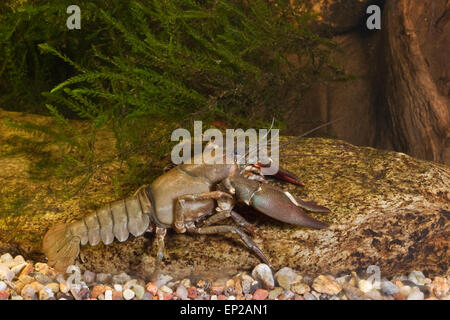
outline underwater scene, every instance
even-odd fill
[[[79,0],[5,0],[0,3],[0,300],[183,300],[260,300],[450,300],[450,43],[450,3],[446,0]],[[215,311],[186,304],[177,314],[212,316]],[[267,315],[267,305],[253,303],[240,311],[255,315]]]

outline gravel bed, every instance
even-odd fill
[[[420,271],[413,271],[406,275],[399,275],[389,279],[381,277],[382,271],[376,266],[369,266],[364,275],[353,272],[347,275],[337,277],[323,274],[313,277],[305,276],[287,266],[274,273],[266,264],[258,264],[251,273],[241,272],[228,279],[175,279],[169,275],[161,274],[154,282],[147,282],[124,273],[116,274],[95,273],[87,270],[83,272],[76,266],[70,266],[65,274],[58,273],[46,263],[27,261],[20,255],[14,257],[8,253],[0,255],[0,300],[148,300],[450,300],[450,278],[445,276],[428,278]]]

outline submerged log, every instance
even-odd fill
[[[307,184],[304,188],[282,183],[276,183],[301,199],[312,200],[331,209],[332,214],[313,216],[330,224],[330,228],[315,230],[280,223],[247,208],[237,209],[260,229],[262,235],[254,240],[271,259],[275,269],[288,266],[305,274],[330,273],[335,275],[357,269],[364,269],[373,264],[380,266],[384,276],[399,274],[418,269],[431,276],[445,273],[449,269],[450,253],[450,168],[444,165],[416,159],[401,153],[388,152],[366,147],[357,147],[343,141],[319,138],[304,138],[294,142],[281,151],[282,166],[296,174]],[[0,122],[0,252],[18,253],[39,261],[46,261],[41,252],[41,238],[51,226],[79,218],[94,209],[85,203],[96,203],[97,207],[116,199],[112,183],[108,176],[95,176],[84,192],[68,200],[59,194],[63,182],[53,175],[38,181],[33,175],[33,155],[14,152],[19,133]],[[188,235],[169,232],[166,241],[166,252],[163,271],[179,276],[228,274],[253,268],[259,261],[236,237],[223,235]],[[84,246],[76,263],[92,271],[114,273],[121,271],[147,278],[153,270],[155,254],[152,248],[153,234],[149,235],[110,245]],[[0,111],[0,119],[18,120],[23,118],[17,113]],[[46,117],[26,115],[25,119],[39,123],[49,123]],[[115,141],[105,140],[104,146],[112,146]],[[119,170],[112,167],[110,173]]]

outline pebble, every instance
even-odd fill
[[[174,278],[168,275],[160,274],[157,278],[155,282],[155,284],[158,288],[166,284]]]
[[[13,271],[15,275],[16,275],[20,274],[23,269],[28,265],[26,262],[18,264],[12,268],[11,269],[12,273]]]
[[[299,295],[302,295],[308,292],[310,292],[311,289],[310,288],[307,284],[301,282],[297,282],[291,285],[291,290],[295,293]]]
[[[104,294],[104,300],[112,300],[113,294],[112,295],[113,291],[109,289],[105,291]],[[133,294],[134,297],[134,292],[131,291],[132,290],[126,289],[128,290],[132,292]]]
[[[123,291],[123,298],[126,300],[130,300],[134,298],[135,296],[135,292],[130,289],[127,289]]]
[[[96,281],[101,283],[105,284],[109,283],[112,279],[112,275],[107,273],[98,273],[96,276]]]
[[[366,280],[360,280],[358,283],[358,287],[361,291],[365,293],[370,292],[373,288],[372,283]]]
[[[7,253],[5,255],[4,253],[1,257],[0,255],[0,261],[3,263],[7,263],[13,261],[13,256],[12,258],[11,254]]]
[[[52,282],[54,283],[50,283],[45,286],[45,287],[50,289],[52,292],[56,294],[57,293],[60,291],[60,284],[56,283]]]
[[[13,280],[15,275],[13,271],[11,271],[7,265],[2,263],[1,265],[0,263],[0,280],[7,281],[11,281]]]
[[[368,299],[375,300],[384,300],[383,296],[381,294],[378,290],[374,289],[372,289],[372,290],[365,293],[365,295]]]
[[[318,292],[327,294],[334,295],[338,294],[342,289],[341,285],[331,276],[327,275],[319,275],[318,277],[314,279],[312,286],[312,288]]]
[[[113,289],[112,296],[112,300],[122,300],[123,298],[122,291],[114,290]]]
[[[424,293],[418,288],[416,287],[412,289],[410,293],[407,297],[407,300],[424,300]]]
[[[49,277],[41,273],[37,273],[33,275],[34,279],[38,282],[44,285],[45,285],[54,281]]]
[[[444,298],[449,292],[449,284],[446,278],[442,277],[436,277],[433,279],[432,286],[432,290],[434,294],[437,298]]]
[[[409,280],[418,285],[424,285],[426,277],[424,275],[421,271],[412,271],[408,276],[408,280]]]
[[[36,263],[34,267],[35,271],[43,274],[52,279],[54,279],[55,278],[57,274],[55,270],[44,263]]]
[[[419,300],[450,300],[449,278],[444,277],[426,278],[421,271],[415,270],[406,275],[398,275],[390,279],[384,278],[375,286],[375,282],[361,278],[355,272],[335,278],[330,275],[320,275],[314,278],[309,276],[300,276],[293,269],[286,267],[273,274],[271,269],[265,264],[259,264],[252,271],[252,276],[245,272],[241,272],[231,277],[216,279],[197,279],[194,286],[190,278],[174,279],[169,275],[161,275],[153,282],[146,283],[141,280],[132,278],[124,272],[113,276],[106,273],[97,274],[88,270],[82,274],[81,281],[68,283],[69,278],[78,267],[72,266],[72,273],[58,273],[45,263],[34,263],[27,261],[20,255],[13,257],[8,253],[0,255],[0,300],[86,300],[189,300],[275,300]]]
[[[269,292],[269,296],[268,294],[269,300],[274,300],[282,293],[284,289],[281,287],[277,287],[275,288]]]
[[[116,284],[124,284],[132,279],[131,278],[131,277],[125,273],[123,272],[117,275],[112,276],[112,282]]]
[[[158,287],[152,283],[150,281],[146,286],[146,290],[154,296],[156,296],[158,292]]]
[[[188,291],[184,285],[181,284],[177,287],[176,294],[181,300],[187,300],[188,298]]]
[[[62,293],[66,293],[65,294],[69,292],[70,290],[68,283],[65,281],[63,281],[59,283],[59,289]]]
[[[104,293],[106,289],[104,285],[96,285],[91,289],[90,293],[90,297],[93,298],[98,298],[99,295]]]
[[[236,279],[235,284],[234,290],[237,297],[239,297],[243,296],[243,291],[241,279]]]
[[[83,277],[84,281],[88,284],[91,284],[95,282],[96,275],[95,273],[88,270],[86,270],[83,275]]]
[[[193,286],[192,286],[188,288],[188,298],[193,299],[195,299],[197,296],[197,288]]]
[[[22,296],[24,300],[37,300],[36,291],[31,284],[26,284],[28,285],[25,285],[21,292],[21,296]]]
[[[404,298],[408,297],[411,292],[411,287],[406,285],[404,286],[402,286],[399,290],[400,293]]]
[[[381,282],[381,292],[386,295],[392,295],[399,292],[399,288],[393,283],[391,281],[385,280]]]
[[[160,289],[163,293],[172,294],[173,292],[173,290],[167,286],[165,285],[164,285],[160,287]]]
[[[26,262],[23,256],[21,255],[16,255],[18,256],[14,257],[14,262],[18,264],[21,264]]]
[[[280,286],[287,290],[289,290],[292,283],[296,282],[301,280],[301,276],[298,275],[295,271],[288,267],[285,267],[281,269],[275,274],[275,278]]]
[[[256,289],[253,295],[253,300],[264,300],[268,297],[269,293],[267,290],[263,289]]]
[[[39,300],[47,300],[54,297],[54,293],[53,292],[50,288],[44,287],[39,292]]]
[[[278,297],[278,300],[289,300],[293,299],[295,295],[292,291],[288,290],[284,290]]]
[[[153,300],[153,296],[154,297],[151,293],[150,294],[147,290],[144,294],[143,298],[141,299],[144,300]]]
[[[317,300],[317,299],[312,293],[308,292],[303,295],[305,300]]]
[[[191,282],[190,279],[186,278],[182,280],[181,280],[180,284],[186,288],[189,288],[191,286]]]
[[[272,271],[268,265],[266,264],[260,263],[262,264],[258,264],[253,270],[252,273],[252,277],[257,280],[261,282],[262,286],[267,289],[272,289],[274,286],[274,278],[272,272]]]
[[[343,290],[345,294],[349,300],[366,300],[368,299],[363,292],[359,289],[349,284],[345,283],[344,283],[342,287]]]
[[[242,282],[242,290],[244,294],[249,294],[251,290],[251,285],[253,281],[249,281],[248,279],[243,279]]]
[[[24,275],[28,275],[33,272],[34,272],[34,268],[32,264],[27,264],[22,270],[19,275],[20,276]]]
[[[143,300],[142,299],[145,293],[145,290],[143,286],[139,285],[135,285],[133,288],[133,290],[137,299],[139,300]]]
[[[0,300],[7,300],[9,298],[10,294],[8,291],[4,290],[0,290]]]

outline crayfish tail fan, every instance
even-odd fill
[[[58,271],[62,272],[66,270],[68,266],[73,264],[80,251],[80,238],[76,236],[73,236],[67,224],[62,224],[54,227],[49,230],[44,237],[43,242],[43,252],[48,258],[48,264],[53,267]]]

